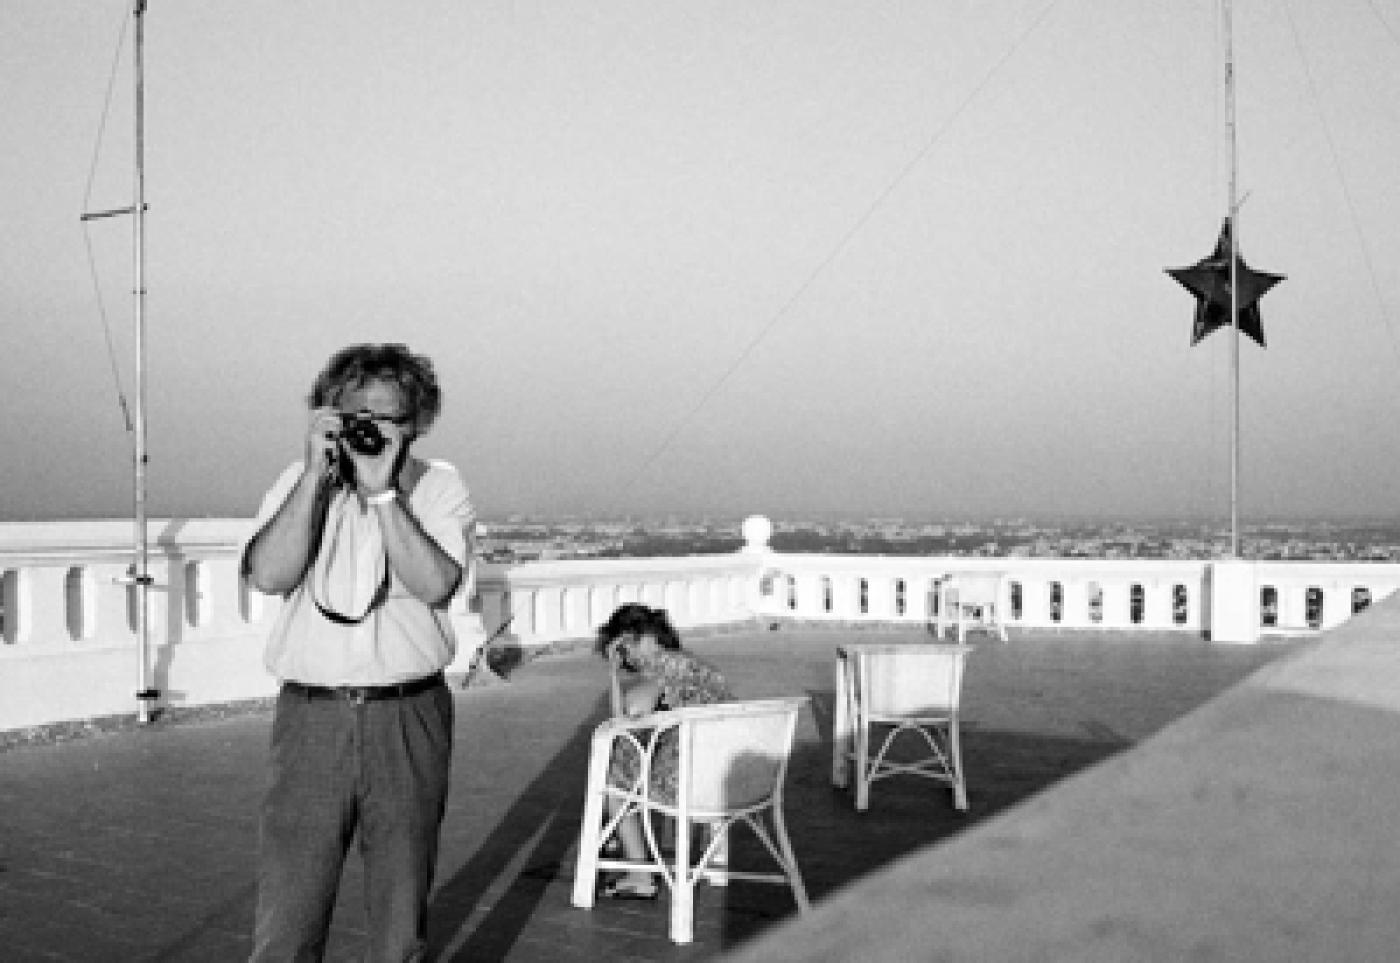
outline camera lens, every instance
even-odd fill
[[[361,454],[372,456],[380,454],[387,445],[387,440],[373,420],[350,415],[343,418],[344,425],[341,436],[346,446]]]

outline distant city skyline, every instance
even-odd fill
[[[915,522],[883,519],[859,521],[776,521],[768,545],[779,552],[895,555],[899,556],[962,555],[1001,557],[1148,558],[1191,560],[1220,558],[1230,554],[1230,534],[1214,524],[1173,521],[1163,523],[1083,520],[1056,522],[1022,520]],[[739,521],[669,519],[652,523],[629,519],[561,520],[515,518],[483,524],[478,544],[485,561],[510,563],[546,560],[702,554],[733,551],[743,543]],[[1391,519],[1309,524],[1276,522],[1245,527],[1241,540],[1242,557],[1254,559],[1400,562],[1400,521]]]
[[[1230,331],[1188,347],[1195,304],[1164,269],[1194,264],[1215,246],[1228,182],[1219,1],[874,5],[858,0],[691,5],[628,0],[540,7],[432,0],[385,9],[336,3],[224,4],[151,4],[146,18],[150,514],[249,517],[274,475],[300,453],[304,395],[325,357],[350,341],[403,341],[436,359],[447,403],[420,451],[459,466],[482,513],[958,517],[1229,518]],[[1288,277],[1260,302],[1269,348],[1242,343],[1241,520],[1385,515],[1400,468],[1400,189],[1400,10],[1392,4],[1235,2],[1242,249],[1251,267]],[[0,310],[10,388],[0,428],[0,519],[119,517],[131,510],[131,456],[110,367],[131,390],[130,226],[115,218],[88,227],[115,353],[109,360],[79,219],[90,175],[95,209],[131,202],[130,49],[120,56],[106,128],[102,106],[128,0],[67,5],[15,0],[0,31],[0,224]]]

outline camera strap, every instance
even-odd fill
[[[342,625],[354,625],[363,622],[387,598],[390,585],[390,578],[386,557],[383,576],[378,588],[362,613],[357,616],[346,615],[330,608],[317,599],[314,582],[311,586],[310,595],[313,603],[319,612],[329,621]]]
[[[327,620],[340,625],[355,625],[362,622],[388,598],[390,587],[390,568],[377,520],[359,511],[355,494],[343,488],[332,495],[324,516],[321,543],[309,576],[309,595],[316,608]]]

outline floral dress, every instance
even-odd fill
[[[633,656],[632,665],[642,680],[655,682],[660,690],[657,711],[728,701],[733,698],[722,674],[707,662],[685,651],[662,649],[647,657]],[[671,728],[661,734],[652,758],[649,795],[663,803],[674,804],[677,795],[678,767],[677,729]],[[624,737],[614,743],[607,781],[614,786],[631,787],[637,783],[641,758],[637,746]],[[633,730],[633,735],[645,746],[651,737],[650,731]]]

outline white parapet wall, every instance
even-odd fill
[[[638,602],[666,610],[677,628],[690,629],[730,624],[753,619],[758,604],[756,559],[741,553],[732,555],[710,555],[544,562],[486,568],[478,583],[482,618],[491,638],[509,638],[525,646],[590,637],[620,603]]]
[[[124,581],[133,559],[131,522],[87,519],[60,523],[0,523],[0,732],[55,722],[136,713],[142,676],[134,590]],[[667,608],[682,629],[719,625],[752,618],[757,567],[751,555],[728,555],[480,566],[475,581],[450,603],[459,648],[449,673],[466,673],[488,639],[533,647],[590,636],[618,603],[635,600]],[[187,707],[270,696],[277,686],[262,664],[263,642],[281,601],[252,590],[238,575],[239,552],[252,527],[248,519],[153,520],[148,524],[149,570],[155,585],[149,595],[147,677],[160,695],[158,707]]]
[[[771,527],[760,518],[745,526],[746,548],[730,554],[481,565],[476,581],[450,603],[460,648],[449,672],[465,673],[486,641],[535,646],[590,637],[618,604],[634,600],[665,608],[681,630],[698,630],[754,620],[921,623],[932,619],[936,585],[950,570],[995,571],[1004,574],[1003,621],[1014,630],[1180,631],[1187,638],[1207,636],[1212,625],[1212,563],[1208,561],[915,557],[775,553],[766,544]],[[0,730],[137,712],[141,662],[136,630],[135,593],[123,580],[133,560],[131,522],[92,520],[45,523],[0,523]],[[163,707],[194,706],[271,696],[276,685],[262,665],[263,640],[280,601],[251,590],[238,576],[238,555],[252,523],[246,519],[152,520],[148,527],[151,572],[149,674]],[[1262,637],[1329,629],[1400,587],[1400,565],[1380,563],[1254,562],[1247,597],[1232,599],[1235,616],[1253,621]]]
[[[0,523],[0,730],[135,712],[142,675],[135,590],[124,580],[133,564],[133,528],[129,521],[88,520],[47,523]],[[182,707],[251,699],[274,694],[277,685],[262,665],[263,640],[281,602],[252,590],[238,575],[239,552],[252,524],[248,519],[150,520],[148,569],[154,583],[148,598],[147,678],[160,693],[158,707]],[[457,598],[451,607],[461,643],[458,662],[465,664],[482,637],[480,619],[468,611],[465,598]]]
[[[133,556],[131,523],[112,520],[0,525],[0,575],[3,579],[3,643],[0,647],[0,729],[133,711],[141,679],[138,655],[136,592],[121,580],[129,574]],[[167,705],[214,702],[265,694],[272,688],[257,658],[257,636],[271,609],[260,596],[242,590],[237,574],[237,549],[249,523],[235,520],[162,520],[149,523],[151,589],[149,603],[151,677]]]
[[[1257,627],[1251,638],[1306,634],[1334,627],[1400,587],[1400,565],[1392,563],[1283,561],[1255,562],[1188,560],[1055,558],[919,557],[768,553],[761,556],[757,611],[761,616],[820,621],[868,621],[925,622],[934,618],[938,583],[952,571],[999,573],[1003,578],[1002,619],[1010,628],[1132,631],[1178,631],[1208,638],[1213,624],[1213,570],[1218,566],[1232,571],[1246,565],[1250,578],[1231,578],[1229,586],[1245,586],[1229,599],[1234,614]]]

